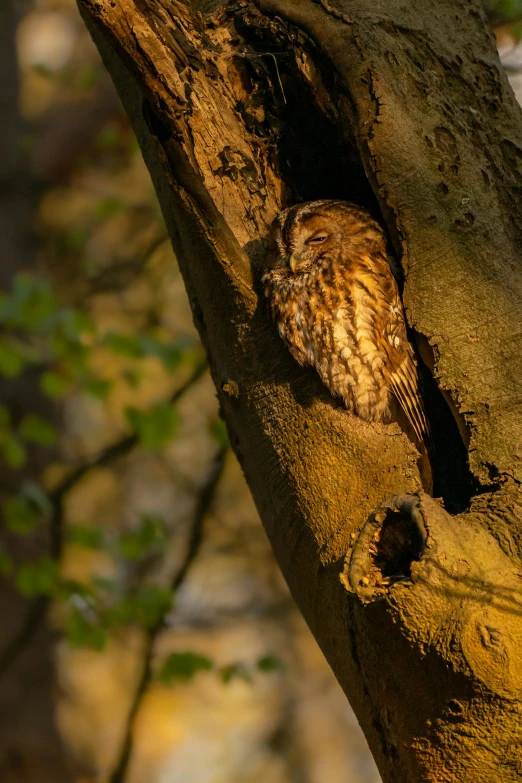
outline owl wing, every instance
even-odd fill
[[[419,392],[419,385],[416,361],[406,333],[402,304],[395,281],[390,273],[388,283],[387,307],[385,313],[382,336],[386,353],[389,358],[390,375],[389,380],[391,389],[409,420],[419,440],[429,446],[429,426],[422,399]]]
[[[392,390],[412,425],[419,440],[427,446],[429,445],[429,427],[422,400],[419,394],[417,372],[415,361],[412,355],[406,355],[401,363],[392,373],[390,377],[390,385]]]

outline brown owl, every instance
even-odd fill
[[[365,210],[348,202],[332,200],[321,200],[296,205],[280,213],[271,227],[271,248],[263,278],[264,289],[280,334],[294,357],[300,364],[313,366],[332,395],[342,399],[347,409],[370,421],[387,421],[392,395],[399,402],[420,441],[428,444],[428,424],[419,391],[415,358],[407,338],[402,306],[396,282],[391,270],[384,232]]]

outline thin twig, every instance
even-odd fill
[[[168,241],[168,235],[162,233],[162,235],[154,239],[138,260],[134,258],[114,264],[107,268],[101,270],[89,279],[89,288],[76,302],[77,305],[84,306],[91,296],[101,292],[122,291],[121,280],[121,274],[128,270],[132,272],[136,275],[140,273],[147,264],[155,252],[164,244]],[[120,283],[119,285],[110,282],[115,279],[119,279]]]
[[[278,52],[259,52],[255,53],[245,53],[240,56],[248,59],[261,58],[267,56],[272,58],[274,62],[276,74],[282,97],[285,104],[287,103],[286,97],[282,82],[276,57],[276,55],[285,54]]]
[[[285,104],[287,103],[285,94],[282,82],[279,71],[279,69],[276,57],[274,53],[267,53],[269,54],[267,55],[272,57],[274,62],[276,73],[283,100]]]
[[[199,551],[203,535],[204,522],[214,498],[216,490],[223,472],[228,447],[224,446],[218,452],[199,497],[194,514],[190,536],[185,557],[172,582],[172,587],[175,592],[183,583]],[[159,634],[167,627],[164,615],[153,629],[149,632],[142,672],[127,719],[125,735],[118,763],[110,779],[110,783],[124,783],[131,755],[133,742],[132,733],[134,722],[140,708],[143,697],[152,678],[152,665],[155,644]]]
[[[0,655],[0,676],[4,674],[13,662],[19,655],[30,641],[38,627],[47,607],[49,600],[47,596],[40,596],[32,602],[19,629],[6,646]]]
[[[60,559],[63,547],[63,535],[62,526],[64,497],[81,479],[91,469],[109,464],[116,459],[126,454],[136,446],[138,442],[137,434],[131,434],[110,445],[95,457],[78,466],[67,475],[49,495],[53,510],[51,515],[49,527],[49,554],[56,559]],[[27,644],[31,641],[45,614],[50,600],[49,596],[40,596],[31,603],[19,628],[0,654],[0,677],[6,672]],[[171,404],[175,404],[202,376],[207,367],[206,363],[199,363],[191,375],[184,384],[175,391],[170,400]]]
[[[137,434],[131,434],[108,446],[93,458],[76,467],[49,495],[51,502],[59,504],[67,492],[91,469],[109,464],[119,457],[129,452],[138,442]],[[207,367],[206,363],[198,363],[194,371],[184,384],[176,390],[170,399],[170,404],[174,404],[201,378]]]

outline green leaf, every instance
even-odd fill
[[[268,655],[261,658],[257,661],[257,667],[261,672],[268,673],[276,672],[281,671],[286,667],[283,661],[277,657],[273,655]]]
[[[63,251],[70,253],[76,253],[83,249],[89,237],[89,233],[87,229],[83,228],[75,228],[67,231],[63,238]]]
[[[104,607],[103,618],[105,627],[114,628],[119,626],[123,626],[138,622],[136,615],[136,609],[135,604],[132,598],[127,596],[116,603]]]
[[[19,495],[5,500],[2,505],[2,514],[4,522],[7,528],[13,532],[22,535],[28,535],[33,531],[38,515],[38,511],[28,498]]]
[[[20,423],[18,430],[20,436],[25,440],[43,446],[51,446],[56,442],[57,436],[56,429],[46,420],[36,414],[26,414]]]
[[[212,435],[219,445],[223,447],[227,447],[229,445],[229,441],[227,428],[225,423],[222,419],[218,418],[213,421],[210,426],[210,431]]]
[[[55,597],[60,600],[66,602],[72,605],[79,600],[84,602],[89,608],[96,607],[96,594],[91,583],[61,577],[58,583],[55,593]]]
[[[86,358],[89,351],[88,347],[81,343],[81,337],[74,329],[72,323],[68,324],[61,324],[59,329],[53,335],[51,339],[50,344],[54,357],[59,358],[66,358],[76,366],[84,367]]]
[[[51,501],[45,492],[37,483],[30,481],[25,481],[21,490],[16,496],[5,499],[2,504],[2,517],[6,527],[16,534],[27,535],[33,531],[39,516],[49,513],[52,508]]]
[[[518,44],[522,38],[522,21],[518,21],[510,25],[509,32],[515,43]]]
[[[5,339],[0,339],[0,373],[6,377],[13,378],[18,376],[22,370],[24,365],[24,360],[16,346],[12,342]]]
[[[98,589],[108,594],[117,594],[119,587],[117,582],[111,579],[105,577],[99,576],[93,576],[92,581],[93,585]]]
[[[161,361],[169,372],[175,371],[180,365],[184,357],[183,347],[180,342],[166,342],[159,339],[154,335],[150,333],[139,336],[109,332],[103,336],[102,344],[117,353],[132,358],[142,358],[146,356],[155,356]]]
[[[59,577],[59,571],[57,562],[49,557],[43,557],[38,561],[22,565],[18,571],[15,578],[15,584],[19,592],[23,595],[29,597],[33,597],[39,595],[51,595],[56,589]]]
[[[118,129],[113,125],[107,125],[102,129],[98,135],[97,140],[99,146],[103,148],[109,149],[114,147],[118,144],[120,135]]]
[[[143,355],[143,351],[137,338],[131,335],[121,334],[113,332],[107,332],[102,339],[101,344],[111,350],[115,353],[133,358],[141,358]]]
[[[9,325],[23,330],[28,333],[34,332],[47,331],[52,320],[58,309],[58,305],[49,280],[31,275],[21,273],[15,277],[11,294],[1,301],[0,308],[0,320]]]
[[[89,620],[76,608],[72,607],[65,623],[65,632],[68,640],[71,646],[79,648],[86,648],[101,652],[106,647],[107,637],[105,630],[94,621]]]
[[[173,595],[172,590],[152,584],[144,584],[134,594],[125,596],[116,602],[105,601],[104,618],[106,625],[111,627],[133,623],[148,629],[152,629],[158,626],[172,605]],[[116,591],[106,590],[109,595]]]
[[[92,377],[83,384],[83,387],[86,393],[99,400],[104,401],[107,399],[113,387],[114,383],[112,380],[100,377],[98,378]]]
[[[71,389],[71,383],[69,379],[53,371],[47,371],[42,374],[40,379],[41,389],[45,395],[53,399],[63,398]]]
[[[71,525],[67,530],[67,537],[68,541],[84,547],[88,549],[98,550],[103,549],[105,541],[104,532],[99,528],[86,525]]]
[[[172,606],[173,596],[172,590],[152,584],[146,584],[140,588],[133,598],[133,619],[140,625],[146,628],[152,628],[157,625]]]
[[[96,334],[96,323],[90,314],[83,311],[73,310],[70,317],[71,323],[75,331],[79,334]]]
[[[16,435],[12,433],[3,433],[0,439],[0,446],[4,459],[8,466],[14,469],[19,469],[24,466],[26,459],[26,452],[22,443]]]
[[[91,65],[85,65],[77,76],[76,85],[79,90],[88,91],[92,89],[97,83],[99,75],[99,70],[97,66]]]
[[[251,676],[243,664],[230,664],[220,668],[219,673],[224,683],[229,684],[234,678],[239,678],[247,682],[251,682]]]
[[[119,553],[123,558],[136,561],[149,556],[154,552],[164,552],[168,541],[168,537],[165,522],[161,516],[153,514],[144,514],[142,518],[142,525],[136,530],[122,534],[119,540]]]
[[[128,139],[128,149],[130,154],[139,153],[140,149],[139,143],[135,135],[131,134]],[[164,234],[167,235],[167,230],[164,222],[160,225],[164,230]]]
[[[190,681],[198,672],[212,670],[214,665],[211,659],[203,655],[190,651],[173,653],[165,660],[158,674],[158,679],[167,685],[173,681]]]
[[[522,4],[521,0],[486,0],[485,4],[488,12],[494,16],[494,21],[498,22],[503,21],[507,22],[512,19],[516,19],[522,12]]]
[[[51,79],[54,75],[53,71],[45,64],[41,63],[34,63],[31,68],[32,72],[39,75],[44,76]]]
[[[95,206],[95,214],[98,219],[105,220],[120,212],[125,208],[125,204],[120,198],[114,197],[109,197],[99,200]]]
[[[28,480],[23,482],[20,495],[24,498],[31,502],[38,512],[42,514],[48,514],[52,509],[52,504],[50,498],[41,486],[38,483]]]
[[[132,407],[127,408],[125,412],[128,422],[138,437],[139,441],[144,447],[156,452],[174,438],[178,429],[179,421],[179,415],[175,407],[168,403],[159,403],[145,411]]]
[[[179,344],[174,342],[165,342],[150,334],[144,334],[139,339],[139,343],[143,355],[148,355],[157,357],[164,365],[169,372],[174,372],[180,365],[183,359],[183,351]]]

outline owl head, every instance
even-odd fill
[[[281,272],[286,271],[288,275],[304,273],[321,258],[336,256],[335,250],[346,249],[351,246],[355,249],[363,243],[374,240],[383,241],[383,232],[379,225],[371,219],[368,213],[351,203],[337,200],[319,200],[295,205],[282,211],[273,222],[270,234],[270,248],[268,260],[268,266]]]

